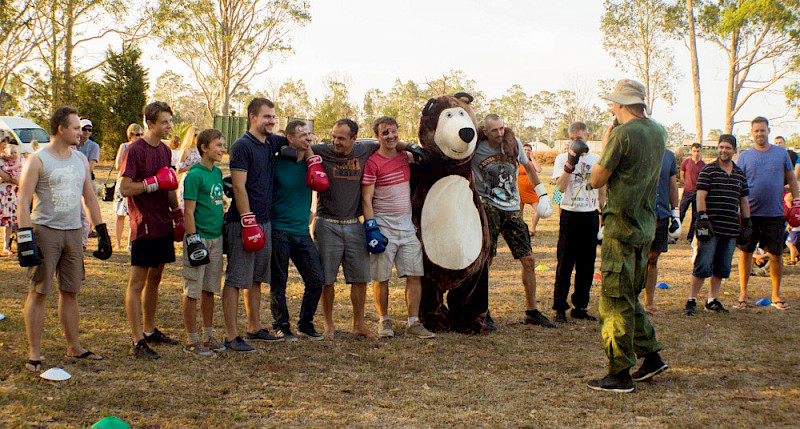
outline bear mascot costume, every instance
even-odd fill
[[[469,105],[473,98],[467,93],[459,93],[454,96],[443,96],[429,99],[422,112],[419,129],[419,143],[431,159],[423,165],[415,167],[412,200],[413,221],[423,248],[424,277],[422,277],[422,296],[420,306],[420,319],[425,327],[435,332],[450,331],[472,334],[481,332],[484,316],[488,309],[488,265],[490,242],[487,220],[473,182],[471,164],[478,137],[477,121]]]

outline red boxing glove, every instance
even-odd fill
[[[796,227],[800,226],[800,199],[793,199],[790,208],[786,211],[786,215],[785,217],[788,224],[792,227]]]
[[[240,219],[242,230],[242,237],[244,250],[248,252],[256,252],[262,249],[265,244],[265,235],[262,229],[257,223],[255,215],[251,212],[240,215]]]
[[[163,167],[158,170],[156,174],[143,180],[144,190],[147,193],[151,193],[160,189],[163,190],[174,190],[178,189],[177,173],[170,167]]]
[[[330,182],[328,177],[324,170],[321,157],[318,155],[314,155],[307,159],[306,162],[308,168],[306,180],[306,185],[313,190],[319,192],[327,190]]]
[[[172,215],[174,223],[174,242],[182,242],[185,234],[185,227],[183,210],[178,208],[178,209],[173,210]]]

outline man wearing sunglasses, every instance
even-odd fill
[[[90,176],[92,186],[95,190],[94,183],[95,175],[93,170],[99,160],[100,148],[98,144],[90,138],[93,132],[93,125],[92,121],[86,118],[81,118],[80,122],[81,128],[81,132],[79,135],[79,142],[75,149],[84,155],[89,162]],[[88,244],[88,238],[96,236],[91,229],[91,223],[88,214],[84,211],[82,216],[83,226],[83,245],[85,248]]]

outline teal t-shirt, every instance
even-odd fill
[[[274,170],[273,195],[270,216],[272,230],[282,231],[296,235],[309,235],[308,225],[310,218],[310,211],[312,195],[312,190],[305,185],[307,169],[304,161],[294,162],[283,159],[277,159]]]
[[[191,200],[196,202],[194,217],[197,232],[202,238],[213,239],[222,235],[222,230],[224,217],[223,204],[223,183],[221,170],[215,165],[211,170],[199,162],[191,167],[184,180],[184,191],[183,196],[184,200]]]

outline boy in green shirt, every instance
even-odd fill
[[[214,164],[221,161],[225,151],[224,139],[220,130],[211,129],[200,132],[197,142],[197,149],[203,158],[191,168],[185,177],[184,188],[186,237],[184,241],[183,275],[185,280],[183,302],[183,310],[184,322],[187,333],[187,342],[183,351],[202,356],[211,356],[215,352],[223,351],[226,347],[212,337],[214,293],[219,293],[223,268],[223,245],[222,232],[224,215],[223,208],[223,183],[221,170]],[[201,342],[196,325],[196,302],[199,298],[201,302],[201,314],[203,325],[203,339]]]

